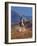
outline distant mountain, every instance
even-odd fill
[[[32,19],[32,16],[30,16],[22,15],[23,18],[28,20]]]
[[[22,16],[22,17],[25,21],[33,19],[32,18],[32,16],[20,15],[21,14],[19,14],[12,10],[11,13],[11,24],[18,24],[20,21],[20,17]]]

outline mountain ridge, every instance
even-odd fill
[[[24,18],[24,19],[28,20],[32,19],[32,16],[21,15],[17,13],[15,13],[17,12],[12,10],[11,13],[11,23],[14,23],[15,24],[20,22],[20,17]]]

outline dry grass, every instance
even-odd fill
[[[30,38],[32,37],[32,33],[31,29],[28,28],[27,30],[25,27],[15,26],[16,27],[12,27],[11,34],[11,39],[19,39]],[[21,31],[19,31],[20,30],[21,28]],[[17,30],[18,28],[18,31]]]

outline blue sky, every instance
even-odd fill
[[[32,16],[32,8],[30,7],[12,7],[11,11],[12,10],[13,10],[20,14],[21,15]]]
[[[27,16],[32,16],[32,7],[13,7],[12,5],[11,10],[11,19],[13,20],[10,20],[14,22],[19,21],[19,18],[15,16],[18,14],[21,16],[24,16],[22,15]],[[16,15],[15,13],[16,11]]]

